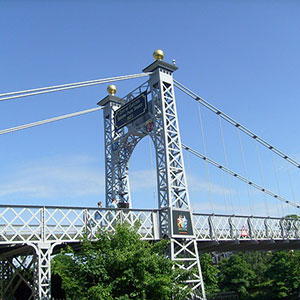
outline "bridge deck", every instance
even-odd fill
[[[127,223],[131,226],[136,226],[142,240],[160,240],[158,224],[159,210],[115,209],[104,209],[76,207],[8,206],[1,205],[0,210],[0,253],[9,252],[13,249],[23,248],[33,243],[45,242],[61,244],[66,243],[78,243],[86,235],[91,239],[95,238],[97,232],[104,230],[113,231],[116,222]],[[273,217],[235,216],[193,213],[193,224],[194,234],[199,246],[199,250],[204,252],[211,251],[256,250],[280,249],[291,248],[300,248],[300,219],[277,218]]]

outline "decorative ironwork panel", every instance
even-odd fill
[[[158,231],[158,223],[153,219],[158,215],[156,210],[107,209],[85,208],[51,207],[10,206],[8,207],[0,207],[0,244],[8,244],[29,243],[30,245],[40,242],[76,242],[81,241],[85,234],[90,238],[95,238],[97,233],[102,230],[114,231],[114,228],[117,223],[127,223],[131,226],[137,228],[138,232],[141,236],[141,239],[156,239],[159,237],[153,233]]]
[[[295,239],[299,238],[299,234],[300,220],[296,219],[289,218],[285,218],[281,220],[281,228],[285,239]]]
[[[252,225],[252,228],[250,234],[252,238],[252,239],[259,240],[264,240],[268,239],[265,223],[265,219],[263,218],[257,218],[251,217],[249,219]]]
[[[23,243],[27,241],[31,241],[36,242],[41,240],[42,230],[42,207],[11,206],[0,206],[0,244],[15,243]]]
[[[213,215],[212,217],[211,215],[212,224],[215,235],[215,239],[218,240],[231,240],[232,238],[231,229],[229,220],[230,220],[228,216],[221,216]]]
[[[197,214],[193,213],[194,232],[197,240],[210,240],[214,239],[214,234],[212,234],[213,227],[211,225],[210,220],[211,216]]]
[[[48,207],[44,209],[44,218],[45,224],[44,237],[44,241],[77,241],[82,239],[86,225],[86,209],[64,208]]]
[[[141,237],[141,239],[148,240],[152,240],[155,238],[154,231],[153,221],[154,215],[152,211],[138,211],[132,210],[134,211],[123,211],[122,214],[122,222],[126,224],[130,224],[131,227],[135,227],[138,228],[137,230]]]
[[[282,230],[280,222],[280,219],[271,218],[267,218],[266,221],[266,226],[268,231],[268,235],[270,239],[275,239],[273,240],[282,239],[285,237],[281,234],[283,233]]]

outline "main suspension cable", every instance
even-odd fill
[[[300,169],[300,165],[297,161],[285,154],[281,151],[248,129],[244,126],[239,123],[232,118],[221,111],[192,91],[186,87],[182,84],[175,80],[174,81],[174,85],[183,92],[206,107],[207,108],[221,117],[225,120],[239,129],[245,133],[249,136],[256,140],[264,146],[287,161],[295,166]]]
[[[0,94],[0,101],[10,100],[18,98],[37,95],[54,92],[84,87],[101,84],[110,82],[119,81],[138,78],[147,76],[151,74],[151,72],[147,72],[149,73],[142,73],[130,75],[126,75],[115,77],[100,79],[80,82],[74,83],[65,84],[53,86],[39,88],[26,90],[21,91],[11,92]]]
[[[287,204],[295,207],[299,209],[300,209],[300,205],[296,203],[290,201],[274,193],[269,190],[262,187],[255,183],[240,175],[220,164],[219,164],[213,160],[203,155],[197,151],[183,144],[182,143],[182,148],[188,151],[198,157],[208,162],[216,167],[248,184],[261,191]]]
[[[101,107],[98,107],[90,109],[77,112],[59,116],[31,123],[26,124],[19,126],[6,129],[0,131],[0,135],[1,135],[17,131],[33,127],[43,125],[48,123],[57,121],[73,117],[96,111],[103,109],[105,107],[99,106]]]

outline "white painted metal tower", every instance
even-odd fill
[[[159,214],[158,218],[159,230],[159,238],[170,238],[170,256],[179,268],[193,270],[193,275],[188,282],[193,291],[194,296],[199,295],[202,299],[206,299],[198,251],[193,229],[192,216],[187,186],[177,114],[173,82],[173,72],[178,69],[176,65],[163,62],[164,55],[161,50],[155,50],[154,55],[155,61],[142,71],[151,73],[148,81],[140,86],[123,98],[115,97],[116,87],[112,85],[108,88],[109,95],[102,100],[98,104],[104,107],[105,152],[106,174],[106,206],[111,207],[115,198],[119,204],[119,207],[131,208],[130,190],[128,174],[129,161],[135,147],[142,138],[149,135],[153,141],[156,153],[156,162]]]

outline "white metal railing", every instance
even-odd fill
[[[113,231],[116,223],[127,223],[131,226],[135,226],[142,239],[149,240],[159,239],[159,210],[135,209],[116,209],[72,207],[34,206],[0,205],[0,244],[13,244],[31,242],[73,242],[80,241],[86,235],[91,238],[95,238],[98,231],[105,230]],[[199,241],[219,241],[242,240],[300,240],[300,219],[274,218],[270,217],[238,216],[193,213],[193,222],[195,238]]]
[[[154,219],[158,218],[156,210],[113,209],[82,208],[84,207],[56,207],[46,206],[42,207],[36,206],[15,206],[17,205],[6,206],[0,205],[0,244],[14,244],[28,242],[73,242],[81,240],[86,235],[93,239],[99,231],[104,230],[114,231],[114,227],[117,222],[123,223],[127,223],[131,226],[136,228],[142,239],[158,239],[159,237],[153,225],[159,223]]]
[[[210,240],[216,241],[237,240],[300,240],[300,219],[286,218],[265,217],[225,215],[206,214],[194,213],[193,216],[194,226],[194,230],[197,240],[209,241]]]

